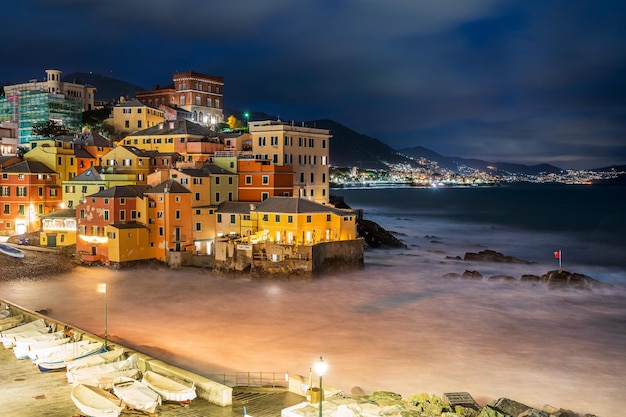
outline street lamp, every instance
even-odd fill
[[[99,294],[100,293],[104,294],[104,348],[106,351],[107,347],[107,306],[106,295],[107,291],[106,282],[104,283],[98,284],[97,290]]]
[[[249,128],[249,112],[245,112],[244,115],[244,116],[246,119],[246,128],[250,129]]]
[[[322,356],[320,356],[320,359],[314,364],[314,368],[316,372],[319,376],[320,377],[319,386],[319,417],[322,417],[322,402],[323,396],[322,383],[322,379],[323,375],[327,369],[328,366],[326,362],[324,362]]]

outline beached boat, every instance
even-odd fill
[[[113,380],[118,377],[125,376],[125,377],[134,378],[138,377],[139,373],[137,366],[138,355],[134,354],[127,359],[122,361],[90,367],[77,368],[67,372],[67,378],[69,383],[97,386],[104,389],[112,389]]]
[[[15,338],[18,334],[27,334],[31,336],[38,333],[40,334],[47,333],[49,329],[42,318],[37,320],[15,326],[8,329],[0,330],[0,336],[2,340],[3,345],[7,348],[12,348],[14,344]]]
[[[123,400],[100,388],[79,384],[72,388],[71,395],[71,399],[81,412],[88,416],[95,417],[115,417],[119,416],[125,407]]]
[[[196,398],[195,384],[170,377],[165,376],[152,371],[146,371],[142,379],[142,383],[143,383],[155,391],[161,396],[163,400],[184,403],[188,402]]]
[[[34,329],[21,331],[20,332],[7,334],[2,336],[2,341],[3,345],[7,348],[12,348],[16,346],[17,342],[23,339],[50,334],[50,333],[55,332],[56,328],[56,324],[50,324],[47,326],[42,326],[38,320]]]
[[[64,369],[66,366],[66,362],[102,352],[104,351],[103,344],[99,342],[94,342],[83,345],[74,346],[70,349],[63,349],[53,352],[45,357],[35,361],[40,371],[44,372],[48,371]],[[63,347],[74,344],[70,343],[61,346]]]
[[[128,408],[143,411],[152,414],[155,412],[157,406],[162,404],[161,396],[149,387],[141,382],[131,378],[125,377],[118,377],[113,383],[113,393],[124,401]]]
[[[0,319],[0,331],[7,330],[17,327],[19,324],[23,322],[23,315],[19,314],[21,315],[10,316],[6,318]]]
[[[0,253],[17,258],[24,258],[24,253],[23,251],[19,249],[4,243],[0,243]]]
[[[122,348],[118,348],[116,349],[96,354],[85,357],[71,361],[66,361],[66,366],[67,372],[80,368],[87,367],[97,366],[124,360],[125,358],[125,350]]]
[[[8,308],[4,308],[4,305],[0,305],[0,319],[4,319],[10,316],[11,313],[9,309]]]
[[[66,337],[61,331],[60,333],[62,334],[55,338],[50,338],[46,340],[35,341],[28,343],[22,343],[19,341],[17,341],[13,351],[17,359],[24,359],[29,358],[30,354],[38,352],[48,348],[65,344],[70,342],[73,339]],[[55,335],[58,333],[54,333],[50,335]]]

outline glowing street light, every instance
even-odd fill
[[[327,369],[328,366],[326,362],[324,362],[322,356],[320,356],[320,359],[314,364],[314,368],[316,372],[319,376],[320,377],[319,386],[319,417],[322,417],[322,402],[323,396],[322,383],[322,379],[323,375]]]
[[[106,282],[104,283],[98,284],[97,288],[97,292],[100,293],[104,294],[104,348],[106,351],[107,347],[107,303],[106,298],[107,290],[107,286]]]
[[[246,119],[246,128],[249,128],[249,116],[250,116],[249,112],[245,112],[244,115],[244,116]]]

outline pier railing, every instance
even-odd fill
[[[214,381],[230,387],[272,388],[288,388],[288,373],[255,371],[256,372],[244,372],[240,372],[213,374],[206,376]]]

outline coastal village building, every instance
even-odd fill
[[[82,111],[93,110],[96,88],[92,86],[61,81],[61,71],[50,69],[46,71],[46,80],[40,81],[35,79],[25,83],[4,86],[5,96],[0,98],[0,122],[10,121],[18,124],[18,139],[19,145],[26,145],[32,140],[42,138],[33,135],[32,130],[34,125],[51,120],[66,126],[72,132],[80,132],[82,120]]]
[[[18,142],[17,123],[7,122],[2,122],[0,125],[0,156],[16,155],[18,147]]]
[[[154,236],[151,243],[154,244],[155,258],[160,261],[168,261],[168,252],[192,251],[195,246],[193,240],[191,220],[191,192],[174,180],[168,180],[156,186],[144,191],[144,195],[150,198],[150,203],[153,207],[153,216],[148,219],[148,227],[150,231],[150,236]]]
[[[125,137],[130,133],[140,131],[154,126],[165,121],[164,111],[148,106],[136,99],[127,101],[123,101],[113,108],[113,126],[115,133],[121,137]]]
[[[31,145],[32,149],[24,154],[24,160],[36,161],[42,163],[57,173],[58,186],[61,187],[61,182],[71,179],[77,175],[77,160],[74,148],[72,143],[58,139],[52,138],[31,141]]]
[[[173,83],[162,88],[158,86],[152,91],[142,91],[136,93],[137,99],[151,107],[168,106],[182,108],[190,113],[192,121],[205,126],[214,126],[224,121],[223,112],[223,91],[224,81],[223,77],[212,76],[190,71],[173,73]]]
[[[245,158],[241,157],[238,161],[239,188],[238,193],[238,201],[247,202],[260,202],[274,196],[293,196],[293,167],[289,165],[277,165],[271,164],[269,160],[265,159],[260,160]]]
[[[149,186],[116,186],[94,194],[87,196],[85,202],[76,206],[77,226],[78,234],[76,240],[76,249],[77,255],[81,261],[90,263],[97,262],[109,264],[110,260],[109,234],[111,225],[130,223],[134,226],[141,226],[136,224],[140,219],[142,214],[147,215],[140,202],[144,199],[143,193]],[[132,245],[122,248],[118,245],[114,246],[117,250],[132,251],[142,253],[149,252],[146,248],[148,241],[138,247]],[[112,259],[118,259],[119,253]],[[146,235],[149,231],[144,227]],[[142,243],[141,239],[135,242]],[[116,235],[116,239],[120,237]]]
[[[101,192],[116,186],[131,185],[136,185],[136,174],[130,173],[113,173],[112,170],[104,168],[100,166],[95,166],[86,170],[86,171],[70,180],[63,182],[63,206],[67,208],[74,208],[85,201],[87,196]]]
[[[40,241],[40,246],[52,248],[67,246],[76,244],[76,233],[77,229],[76,222],[76,209],[62,209],[42,216],[41,222]]]
[[[146,184],[148,175],[153,172],[159,169],[167,169],[174,166],[179,157],[178,153],[160,153],[156,151],[145,151],[133,146],[117,146],[103,156],[101,162],[103,168],[102,173],[119,174],[130,174],[134,175],[136,184]]]
[[[324,204],[329,202],[329,153],[331,136],[329,130],[299,126],[279,121],[259,121],[249,123],[252,147],[252,154],[263,157],[276,165],[290,165],[293,169],[293,195]]]
[[[62,199],[60,188],[57,184],[57,173],[41,162],[27,160],[4,168],[0,174],[0,201],[2,208],[0,212],[0,235],[6,235],[23,234],[38,231],[40,227],[40,220],[41,216],[61,208]]]
[[[190,164],[207,162],[216,152],[221,151],[225,148],[218,138],[216,132],[205,126],[186,120],[178,120],[159,123],[152,127],[130,134],[124,139],[120,141],[120,144],[136,147],[145,151],[157,151],[163,153],[179,153],[182,157],[182,162],[192,163]]]

